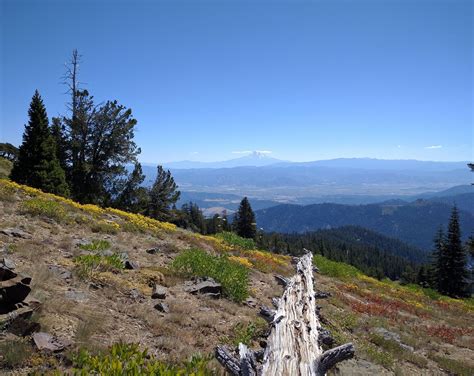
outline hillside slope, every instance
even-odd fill
[[[334,204],[317,204],[304,206],[290,205],[281,205],[256,211],[257,224],[266,231],[291,233],[338,227],[348,225],[360,226],[380,233],[390,237],[397,238],[409,244],[428,250],[432,248],[432,239],[440,225],[446,227],[453,206],[446,203],[433,202],[425,200],[418,200],[411,203],[397,203],[360,205],[354,206]],[[460,211],[461,228],[465,239],[470,235],[468,231],[474,229],[474,215],[465,211]]]
[[[0,364],[4,373],[26,374],[33,372],[46,373],[55,369],[65,372],[84,363],[84,358],[71,356],[81,347],[95,352],[120,341],[139,343],[150,355],[170,364],[182,361],[197,353],[205,355],[212,353],[217,344],[243,341],[258,349],[266,325],[258,318],[259,305],[271,306],[271,299],[281,295],[282,289],[273,278],[274,273],[288,275],[293,273],[288,257],[274,255],[253,249],[240,240],[201,236],[178,229],[171,225],[111,209],[104,210],[92,205],[83,205],[0,179],[0,240],[1,258],[7,258],[16,265],[15,271],[32,275],[32,297],[41,301],[41,307],[24,326],[3,328],[0,337]],[[356,347],[356,358],[340,364],[331,374],[347,375],[422,374],[443,375],[449,371],[466,375],[474,373],[474,315],[471,302],[444,298],[416,287],[404,287],[392,282],[381,282],[365,276],[355,269],[317,256],[316,263],[322,272],[316,276],[317,289],[332,293],[332,298],[320,301],[324,323],[332,333],[337,343],[353,341]],[[216,299],[186,292],[186,281],[191,278],[177,272],[172,263],[183,253],[183,249],[200,248],[209,254],[222,255],[233,263],[246,266],[249,272],[248,290],[252,299],[241,303],[232,294]],[[41,331],[52,334],[69,345],[69,351],[53,353],[38,350],[32,345],[30,333],[19,333],[34,323],[39,323]],[[103,259],[125,253],[135,269],[104,268],[83,262],[98,257]],[[170,312],[160,312],[155,307],[159,301],[151,298],[154,283],[167,287],[165,302]],[[206,363],[207,374],[222,374],[221,367],[212,360]],[[240,280],[234,280],[230,287],[240,285]]]

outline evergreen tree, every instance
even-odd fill
[[[66,196],[69,192],[65,177],[65,172],[61,167],[57,155],[56,145],[48,124],[48,119],[45,107],[38,91],[36,90],[31,102],[29,110],[29,123],[25,126],[25,130],[23,136],[23,142],[19,149],[18,158],[15,162],[11,174],[11,179],[19,183],[28,185],[55,194]]]
[[[135,213],[143,213],[147,209],[149,198],[148,192],[146,188],[141,186],[141,185],[145,179],[145,175],[143,174],[141,165],[140,163],[136,163],[132,172],[128,177],[114,201],[114,206],[123,210]]]
[[[237,233],[241,237],[254,239],[256,235],[256,224],[255,215],[246,196],[244,197],[240,204],[234,220],[234,226]]]
[[[165,172],[162,166],[157,166],[157,177],[149,193],[149,202],[147,211],[147,215],[158,220],[167,221],[171,219],[170,207],[179,199],[181,193],[177,190],[177,186],[169,170]]]
[[[68,149],[68,145],[67,140],[65,136],[65,128],[60,118],[53,116],[51,126],[51,133],[55,141],[56,147],[56,151],[57,157],[61,167],[62,167],[66,174],[67,179],[68,164],[67,166],[68,154],[67,156]]]
[[[456,206],[452,211],[451,217],[448,225],[446,249],[446,262],[445,266],[446,270],[446,284],[440,291],[452,297],[462,297],[467,295],[468,279],[467,262],[466,253],[462,243],[459,221],[459,213]]]
[[[445,291],[449,282],[449,276],[446,272],[445,266],[447,263],[447,257],[446,238],[442,227],[440,226],[435,236],[434,241],[434,249],[432,253],[432,261],[430,273],[431,277],[431,284],[435,287],[440,291]]]

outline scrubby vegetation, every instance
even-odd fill
[[[213,375],[215,374],[208,364],[210,359],[197,355],[193,356],[189,361],[185,361],[177,365],[168,364],[158,360],[154,357],[149,355],[147,350],[141,350],[137,344],[116,343],[108,350],[95,355],[84,349],[73,357],[74,374],[84,376],[93,374],[113,376],[132,375],[169,376],[183,376],[187,375],[202,376]]]
[[[187,276],[210,277],[221,283],[224,293],[232,299],[240,302],[248,297],[249,272],[247,268],[239,263],[231,260],[224,256],[213,256],[202,250],[198,249],[190,249],[183,252],[176,257],[173,263],[173,267],[177,272]]]

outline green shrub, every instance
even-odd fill
[[[111,271],[115,272],[123,269],[124,267],[123,261],[119,254],[115,254],[107,256],[98,254],[90,254],[88,255],[82,255],[75,258],[74,261],[76,263],[79,276],[84,278],[89,277],[95,272]]]
[[[269,327],[266,321],[260,318],[259,317],[256,321],[245,324],[243,323],[239,323],[234,327],[233,332],[232,338],[225,341],[233,345],[233,346],[237,346],[242,343],[250,347],[251,343],[261,337],[263,337]]]
[[[255,243],[253,239],[243,238],[232,232],[222,232],[217,234],[216,233],[215,237],[222,240],[226,243],[232,246],[236,246],[245,249],[249,250],[256,249],[256,247]]]
[[[120,230],[120,226],[117,223],[109,221],[102,220],[98,220],[98,221],[92,223],[90,226],[91,231],[95,233],[116,234]]]
[[[4,158],[0,157],[0,179],[6,179],[9,177],[13,164],[11,161]]]
[[[412,352],[404,348],[398,343],[392,340],[388,340],[381,336],[377,334],[371,334],[370,338],[371,342],[384,349],[397,358],[403,360],[410,362],[416,365],[421,368],[425,368],[427,365],[427,359]]]
[[[90,242],[91,243],[84,244],[80,244],[79,247],[80,248],[84,250],[91,251],[99,251],[97,252],[103,251],[110,248],[110,242],[106,240],[99,239],[95,239]]]
[[[433,360],[444,370],[449,371],[447,372],[454,375],[465,376],[470,376],[474,374],[474,367],[468,365],[460,361],[445,357],[433,354],[429,354],[429,358]]]
[[[2,358],[1,365],[6,368],[11,368],[20,367],[24,365],[32,355],[33,351],[29,343],[22,339],[15,339],[13,340],[5,340],[4,342],[0,342],[0,353]]]
[[[323,256],[316,254],[313,259],[313,262],[318,268],[323,275],[327,275],[331,277],[342,278],[356,277],[362,273],[356,268],[350,265],[340,262],[333,261],[328,259]]]
[[[56,220],[58,222],[67,222],[68,220],[67,212],[61,203],[55,201],[39,198],[32,198],[34,199],[27,200],[22,203],[20,210],[23,214],[24,213],[30,214],[36,216],[42,216]]]
[[[108,351],[93,355],[86,350],[81,350],[78,354],[73,357],[74,374],[84,376],[93,374],[97,375],[120,376],[131,375],[129,376],[142,375],[167,376],[182,376],[186,375],[205,376],[214,374],[210,369],[208,365],[210,358],[195,355],[189,360],[177,365],[171,365],[160,361],[147,353],[147,350],[140,351],[138,344],[129,344],[119,343],[113,345]]]
[[[183,275],[187,276],[212,277],[218,282],[222,284],[223,291],[225,295],[234,300],[240,302],[246,299],[248,295],[249,272],[247,268],[239,263],[230,261],[224,256],[213,256],[202,250],[198,249],[191,249],[181,252],[175,259],[172,265],[174,270]]]
[[[361,349],[368,357],[372,362],[379,364],[388,369],[392,369],[394,362],[393,358],[391,354],[385,351],[381,351],[377,349],[377,347],[370,343],[364,343],[361,347]]]

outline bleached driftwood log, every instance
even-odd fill
[[[297,271],[296,275],[289,279],[278,276],[277,280],[284,283],[286,287],[282,297],[278,300],[274,298],[273,303],[276,307],[275,312],[263,306],[260,313],[270,322],[272,327],[264,353],[262,366],[257,363],[255,354],[244,345],[239,346],[240,360],[236,359],[227,348],[221,347],[216,348],[216,356],[232,375],[293,376],[322,376],[338,362],[351,358],[354,354],[354,346],[350,343],[346,344],[324,352],[321,345],[331,343],[330,335],[328,331],[322,328],[317,314],[318,310],[315,300],[315,292],[313,286],[313,276],[312,253],[308,252],[300,258],[296,266]]]

